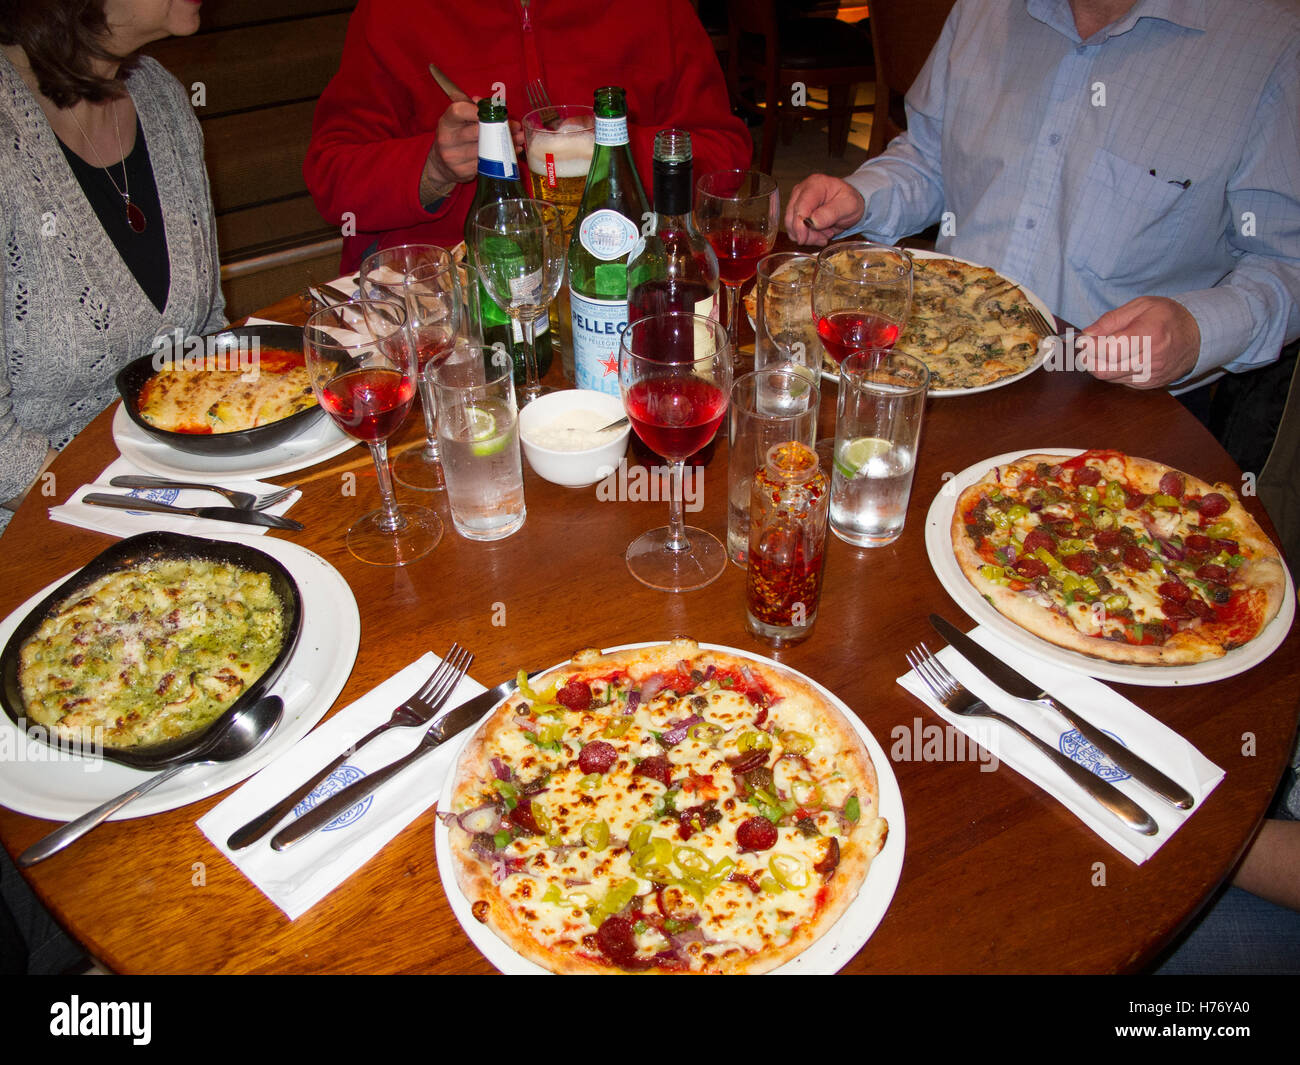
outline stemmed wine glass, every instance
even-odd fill
[[[363,262],[359,274],[361,294],[366,299],[390,299],[404,304],[420,370],[417,379],[426,432],[424,445],[404,452],[392,462],[393,474],[401,484],[418,490],[437,491],[446,487],[437,438],[436,406],[432,387],[424,371],[427,366],[443,361],[453,349],[460,328],[462,299],[456,263],[448,250],[433,245],[404,245],[376,251]]]
[[[650,587],[673,592],[701,588],[716,579],[728,565],[725,547],[714,535],[683,523],[683,479],[685,460],[711,442],[726,412],[732,377],[730,349],[725,328],[709,317],[682,312],[667,312],[642,318],[628,326],[620,341],[619,382],[625,410],[637,435],[653,451],[671,464],[670,524],[637,537],[626,551],[626,562],[633,576]]]
[[[737,314],[739,290],[755,275],[758,261],[772,251],[780,226],[780,197],[778,185],[772,176],[754,170],[724,170],[703,175],[697,183],[694,215],[697,228],[713,247],[718,259],[720,276],[726,288],[727,300],[727,324],[732,351],[739,351]]]
[[[520,325],[524,336],[526,380],[522,392],[522,406],[550,390],[540,386],[536,360],[535,339],[536,323],[547,316],[550,304],[557,296],[564,277],[566,248],[559,208],[539,199],[506,199],[482,206],[473,218],[469,235],[469,250],[475,267],[489,295],[499,307]]]
[[[317,311],[305,323],[303,344],[306,364],[317,401],[346,434],[370,446],[382,499],[382,507],[363,516],[347,532],[347,547],[358,560],[375,565],[402,566],[432,551],[441,538],[443,525],[436,513],[424,507],[396,504],[387,457],[387,439],[403,424],[416,396],[417,360],[403,305],[394,301],[354,300]]]
[[[828,354],[838,365],[851,354],[868,349],[890,349],[906,326],[910,316],[912,299],[912,262],[908,252],[900,248],[863,241],[848,241],[828,245],[818,256],[812,296],[813,314],[820,339]]]

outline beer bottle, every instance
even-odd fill
[[[662,130],[656,135],[654,151],[654,228],[639,244],[628,261],[629,321],[665,311],[683,311],[705,315],[716,320],[718,314],[719,264],[712,246],[697,232],[692,217],[692,157],[690,135],[685,130]]]
[[[576,386],[618,395],[618,344],[628,321],[627,261],[651,216],[646,196],[633,162],[628,139],[626,99],[622,87],[602,87],[595,92],[596,139],[593,156],[568,255],[568,265]]]
[[[468,245],[475,214],[485,205],[507,199],[529,198],[524,188],[509,126],[506,106],[484,97],[478,104],[479,134],[477,187],[465,221],[465,238]],[[522,386],[526,378],[523,330],[494,302],[471,265],[467,298],[469,317],[468,333],[472,337],[478,337],[486,347],[500,341],[512,354],[515,386]],[[537,322],[535,339],[538,374],[544,376],[552,363],[552,342],[545,318]]]

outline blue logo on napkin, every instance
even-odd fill
[[[1129,779],[1131,775],[1111,763],[1101,751],[1088,741],[1076,730],[1070,730],[1060,736],[1059,745],[1061,752],[1074,761],[1103,779],[1112,783]],[[1127,746],[1122,739],[1107,729],[1106,734],[1122,745]]]
[[[295,817],[300,817],[319,804],[366,775],[363,771],[351,765],[345,764],[333,772],[294,807]],[[321,831],[332,831],[344,828],[361,818],[369,809],[374,797],[369,795],[322,827]]]
[[[137,488],[129,490],[128,495],[154,502],[170,505],[175,503],[180,493],[179,489],[173,488],[149,488],[141,489]],[[127,513],[138,516],[153,516],[153,512],[143,511],[127,511]]]

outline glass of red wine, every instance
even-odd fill
[[[754,170],[723,170],[704,175],[697,181],[694,214],[697,228],[712,246],[718,258],[720,277],[727,291],[727,323],[732,351],[739,351],[737,322],[738,296],[743,285],[755,276],[758,261],[771,252],[778,234],[780,222],[780,197],[778,185],[772,176]]]
[[[462,303],[457,264],[448,250],[434,245],[403,245],[377,251],[363,261],[359,276],[361,295],[367,299],[386,299],[401,302],[406,307],[408,324],[415,344],[419,370],[418,383],[426,434],[422,447],[406,449],[392,461],[393,475],[400,484],[417,490],[436,491],[446,488],[437,435],[436,408],[432,387],[424,370],[442,361],[452,352],[460,328]]]
[[[710,584],[727,568],[726,548],[715,535],[685,524],[683,517],[683,480],[686,460],[713,440],[726,412],[732,377],[730,345],[724,327],[709,317],[683,312],[670,312],[648,316],[629,324],[620,342],[619,381],[625,410],[637,435],[651,450],[671,463],[670,525],[646,532],[630,544],[625,557],[631,574],[649,587],[670,591],[688,591]]]
[[[346,434],[370,446],[382,500],[381,508],[365,515],[347,531],[347,548],[360,561],[375,565],[402,566],[430,552],[441,539],[443,525],[436,513],[424,507],[396,504],[387,456],[387,440],[396,432],[412,409],[417,389],[417,359],[404,305],[395,301],[353,300],[318,311],[309,318],[304,328],[304,353],[311,384],[319,404]]]
[[[828,245],[818,256],[812,296],[813,314],[819,337],[826,351],[837,364],[857,351],[892,348],[910,318],[912,298],[912,265],[910,255],[904,249],[863,241],[847,241]]]

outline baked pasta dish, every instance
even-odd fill
[[[285,608],[266,573],[251,571],[227,562],[193,558],[155,560],[105,575],[59,604],[21,648],[18,678],[28,719],[48,729],[52,738],[115,749],[148,747],[202,730],[231,706],[275,661],[285,638]]]
[[[262,349],[255,367],[251,372],[239,368],[221,369],[213,358],[209,368],[186,368],[166,365],[150,378],[140,390],[137,410],[146,423],[161,430],[189,434],[215,434],[242,431],[282,420],[317,405],[302,353],[279,349]]]

